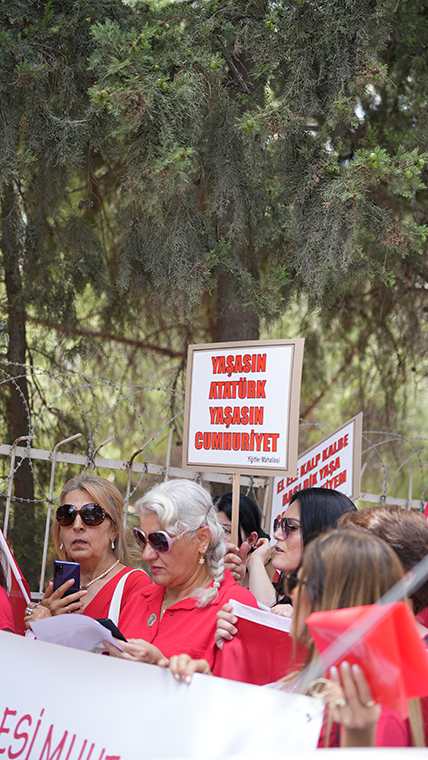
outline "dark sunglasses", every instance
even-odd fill
[[[273,525],[273,532],[281,531],[285,539],[288,539],[290,533],[300,529],[300,520],[293,518],[281,517],[279,518],[275,518]]]
[[[174,537],[169,536],[165,531],[156,531],[146,535],[141,529],[134,527],[132,531],[134,539],[140,548],[144,551],[148,542],[156,552],[165,553],[171,551],[173,543],[189,531],[185,531],[179,535]]]
[[[306,584],[307,582],[298,577],[296,572],[290,572],[284,574],[283,579],[284,577],[284,591],[287,596],[290,596],[292,592],[296,589],[297,586]]]
[[[56,512],[56,519],[60,526],[65,527],[72,526],[78,514],[86,526],[97,526],[102,524],[107,515],[107,514],[103,507],[98,504],[89,504],[85,505],[78,511],[74,505],[64,504],[59,506]]]

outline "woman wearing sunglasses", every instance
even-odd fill
[[[194,481],[171,480],[154,487],[134,506],[140,509],[141,530],[134,528],[134,536],[143,553],[143,558],[149,565],[154,584],[133,595],[119,618],[119,628],[126,638],[135,640],[123,645],[124,653],[104,642],[110,654],[128,659],[165,665],[171,655],[187,652],[191,657],[206,659],[215,673],[221,653],[215,646],[215,634],[218,611],[230,597],[251,606],[256,606],[256,601],[249,591],[236,584],[229,571],[224,570],[225,545],[222,539],[223,532],[209,493]]]
[[[335,490],[320,488],[308,488],[294,494],[284,514],[275,519],[273,536],[277,540],[273,550],[272,566],[279,573],[276,582],[272,584],[265,567],[270,558],[271,549],[269,543],[266,539],[259,540],[257,548],[248,556],[247,565],[249,576],[249,588],[259,601],[270,607],[280,603],[288,603],[290,599],[283,596],[283,574],[297,571],[300,564],[304,548],[312,540],[327,529],[336,526],[337,521],[343,513],[356,510],[355,506],[347,496]]]
[[[53,526],[53,540],[59,560],[79,562],[81,575],[81,591],[63,596],[74,581],[68,581],[54,591],[51,581],[41,602],[26,618],[26,622],[65,613],[82,613],[96,619],[114,616],[109,610],[116,590],[117,606],[123,608],[131,594],[150,583],[150,577],[143,571],[135,571],[129,565],[125,535],[122,522],[124,502],[119,490],[105,478],[93,476],[78,476],[67,482],[60,496],[60,505],[57,510]]]

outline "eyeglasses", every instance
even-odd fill
[[[164,553],[171,551],[173,543],[184,535],[188,530],[182,532],[180,535],[172,537],[168,535],[165,531],[156,531],[146,535],[141,529],[134,527],[132,532],[135,540],[139,547],[144,551],[148,542],[157,552]]]
[[[284,574],[283,579],[284,577],[284,591],[287,596],[291,596],[291,593],[295,590],[297,586],[306,584],[306,581],[298,577],[297,572],[290,572]]]
[[[79,511],[74,505],[64,504],[59,506],[56,513],[56,519],[60,526],[67,527],[72,526],[78,514],[86,526],[97,526],[103,523],[107,515],[107,513],[101,505],[95,503],[84,505]]]
[[[283,539],[288,539],[291,532],[295,531],[300,530],[300,520],[293,518],[282,517],[280,518],[275,518],[273,525],[274,533],[280,530],[285,538]]]

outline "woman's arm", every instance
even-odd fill
[[[248,555],[246,563],[249,575],[249,589],[258,601],[271,608],[276,602],[276,595],[275,590],[265,568],[271,557],[271,551],[270,544],[268,539],[259,539],[255,549],[252,553]]]

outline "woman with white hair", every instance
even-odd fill
[[[257,606],[256,600],[250,592],[236,583],[228,570],[224,570],[225,545],[222,539],[223,532],[209,493],[194,481],[182,480],[170,480],[154,487],[134,505],[140,510],[141,529],[134,528],[134,536],[143,553],[143,558],[150,566],[153,584],[133,595],[119,619],[119,628],[126,638],[134,640],[123,645],[124,653],[106,643],[110,654],[128,659],[166,665],[170,656],[185,653],[196,659],[202,658],[208,661],[213,672],[217,671],[221,652],[215,645],[217,614],[225,602],[232,598],[251,606]]]

